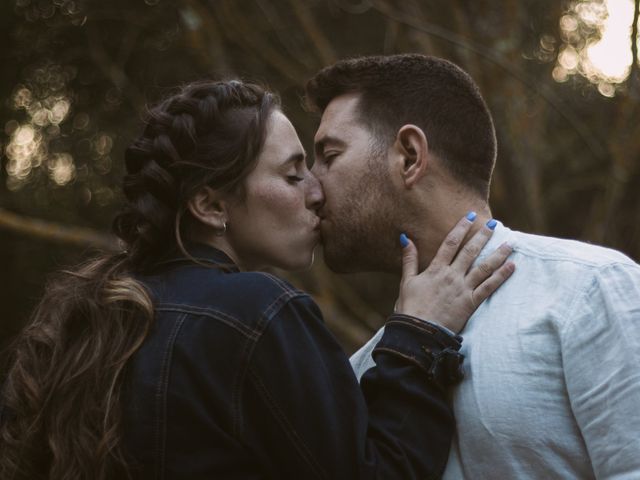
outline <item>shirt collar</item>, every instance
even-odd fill
[[[479,254],[478,259],[483,258],[492,253],[505,242],[515,249],[515,239],[512,234],[512,232],[509,228],[504,226],[499,220],[491,237]]]

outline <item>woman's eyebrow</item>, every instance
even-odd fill
[[[298,164],[296,163],[304,162],[306,157],[306,153],[304,151],[302,152],[297,152],[295,153],[290,155],[282,164],[283,165],[287,165],[291,163]]]

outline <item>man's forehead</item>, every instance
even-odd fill
[[[349,129],[358,128],[363,128],[358,113],[358,109],[360,93],[347,93],[334,98],[327,106],[323,113],[319,127],[314,138],[315,144],[341,139]]]

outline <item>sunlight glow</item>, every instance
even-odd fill
[[[587,46],[586,55],[590,69],[587,66],[587,71],[597,77],[601,77],[611,83],[619,83],[625,80],[629,72],[632,57],[631,52],[631,24],[633,19],[634,5],[633,0],[607,0],[608,18],[604,21],[602,38],[598,41],[591,43]]]
[[[631,36],[634,7],[634,0],[583,0],[574,2],[560,21],[563,43],[559,51],[557,62],[552,74],[555,81],[564,82],[572,75],[580,75],[597,85],[600,93],[605,96],[611,97],[615,95],[617,85],[625,81],[629,74],[632,59],[631,48]]]

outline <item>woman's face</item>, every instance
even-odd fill
[[[244,270],[253,270],[268,266],[291,270],[307,269],[312,263],[314,249],[319,241],[319,218],[316,212],[325,200],[319,183],[307,168],[304,150],[292,124],[282,112],[275,110],[268,119],[265,142],[255,168],[248,176],[245,182],[246,197],[230,204],[227,211],[228,217],[227,239],[235,254],[235,259]]]

